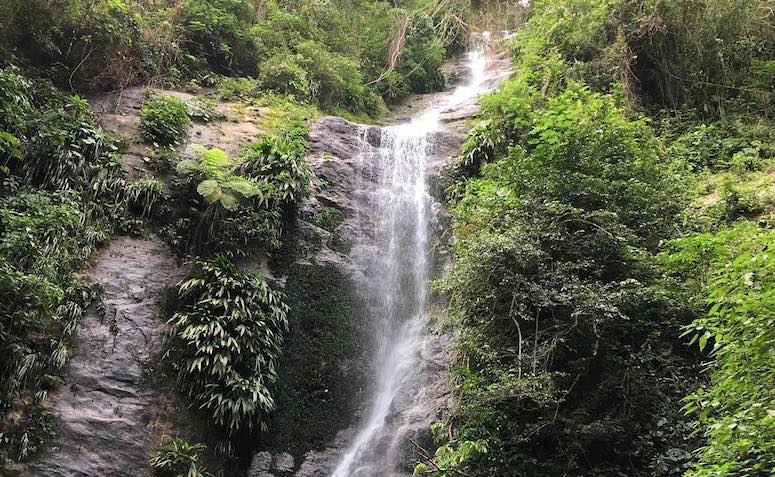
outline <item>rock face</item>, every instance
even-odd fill
[[[323,307],[316,307],[297,319],[301,320],[296,331],[291,317],[291,330],[286,342],[290,348],[307,341],[319,331],[348,337],[358,345],[348,353],[336,353],[340,343],[327,344],[318,355],[315,342],[299,351],[306,357],[281,364],[280,391],[276,396],[277,408],[274,425],[269,425],[273,435],[295,434],[298,441],[306,443],[306,448],[291,442],[274,442],[270,447],[282,453],[258,452],[247,474],[252,477],[328,477],[338,463],[343,451],[355,436],[357,424],[364,410],[362,406],[371,383],[370,352],[366,352],[370,342],[367,303],[362,303],[356,310],[337,305],[324,323],[313,321]],[[363,208],[363,200],[356,191],[376,188],[375,169],[368,161],[377,154],[383,135],[381,127],[356,124],[337,117],[324,117],[315,122],[308,136],[310,151],[308,157],[319,181],[299,215],[298,230],[299,242],[294,267],[302,267],[304,274],[319,273],[315,279],[306,282],[305,291],[296,306],[306,310],[318,300],[317,289],[327,287],[325,276],[336,271],[347,293],[358,291],[361,297],[370,294],[362,289],[364,271],[351,256],[351,247],[356,244],[371,218]],[[431,418],[437,415],[440,404],[438,397],[444,394],[447,347],[446,337],[427,344],[421,360],[422,366],[441,378],[420,397],[427,405],[414,408],[410,421],[416,420],[423,430]],[[463,134],[446,130],[435,133],[431,139],[433,146],[428,161],[430,181],[434,181],[443,165],[449,164],[464,139]],[[282,393],[284,387],[308,386],[310,380],[320,379],[320,385],[308,388],[305,395]],[[303,379],[282,376],[292,368],[316,369]],[[287,450],[296,454],[295,466],[279,466],[278,460]],[[295,285],[306,277],[286,279],[286,292],[293,301]],[[304,400],[306,408],[291,411],[283,408],[290,402]],[[334,368],[318,368],[326,361]],[[406,396],[396,401],[414,399],[418,396]],[[317,428],[320,420],[327,424],[326,428]],[[321,407],[323,416],[311,411]],[[296,313],[291,302],[291,314]],[[295,354],[286,348],[285,354]]]
[[[377,167],[369,162],[377,158],[385,136],[381,127],[355,124],[337,117],[324,117],[315,122],[308,136],[310,152],[308,157],[319,179],[310,199],[301,211],[298,226],[299,246],[295,264],[338,271],[366,299],[360,316],[355,317],[355,333],[352,324],[338,328],[336,322],[352,322],[352,310],[327,316],[336,323],[332,326],[326,320],[327,332],[355,336],[361,332],[361,347],[369,347],[368,301],[369,291],[363,289],[365,270],[358,269],[363,264],[353,258],[353,251],[367,242],[375,244],[370,254],[381,254],[379,240],[362,240],[362,236],[368,236],[372,217],[361,196],[378,187]],[[278,414],[283,416],[284,426],[269,426],[273,434],[284,434],[289,430],[310,429],[298,436],[296,444],[275,441],[264,447],[278,453],[262,452],[256,454],[248,474],[253,477],[329,477],[356,435],[370,390],[372,367],[364,348],[345,355],[335,353],[328,346],[316,361],[334,362],[333,376],[326,380],[327,386],[335,386],[342,381],[359,385],[359,390],[328,394],[329,389],[322,385],[311,388],[303,395],[296,395],[295,400],[305,399],[307,409],[322,405],[324,415],[318,416],[305,412],[288,412],[282,409],[284,395],[277,396]],[[391,417],[406,424],[411,430],[407,435],[417,441],[425,442],[428,423],[453,404],[446,377],[450,356],[450,337],[436,332],[437,325],[432,319],[419,362],[422,369],[415,378],[424,382],[404,388],[421,390],[411,395],[403,391],[395,397]],[[429,136],[430,150],[426,162],[426,175],[432,190],[439,181],[441,170],[452,162],[473,123],[472,119],[479,109],[475,100],[440,112],[441,128]],[[415,97],[393,113],[395,122],[403,122],[434,106],[450,91]],[[509,70],[508,60],[493,54],[492,74],[488,76],[488,86],[494,86]],[[440,242],[444,223],[443,212],[439,212],[433,225],[432,240]],[[294,453],[296,467],[280,467],[277,462],[284,451]],[[313,333],[307,330],[315,325],[301,316],[302,337]],[[307,362],[312,370],[307,377],[326,373],[314,362]],[[414,449],[401,449],[407,463]],[[437,254],[445,248],[432,245]],[[317,429],[319,420],[325,423],[325,428]],[[330,414],[348,414],[332,419]],[[412,469],[401,469],[408,476]],[[313,317],[318,310],[309,310]],[[294,367],[304,367],[298,361]],[[287,282],[292,289],[293,279]]]
[[[89,107],[98,117],[100,125],[105,130],[126,141],[126,148],[122,154],[122,165],[127,179],[132,180],[155,174],[143,159],[151,153],[151,147],[138,141],[140,111],[148,100],[150,94],[159,93],[174,96],[188,103],[196,96],[187,93],[170,90],[158,90],[145,87],[132,87],[122,90],[103,94],[90,100]],[[189,129],[180,149],[183,153],[186,145],[196,143],[210,148],[217,147],[223,150],[231,157],[235,157],[252,141],[265,131],[262,127],[263,117],[269,108],[253,106],[235,102],[221,102],[216,106],[217,111],[225,120],[206,123],[195,122]],[[208,98],[212,91],[204,91],[200,97]]]
[[[144,369],[162,348],[165,326],[158,318],[158,301],[182,276],[182,270],[167,247],[157,238],[142,239],[119,237],[94,256],[86,275],[104,288],[101,296],[104,313],[92,308],[83,319],[75,343],[74,355],[67,365],[67,382],[51,398],[57,433],[40,460],[34,463],[26,475],[48,477],[140,476],[150,474],[147,470],[149,455],[158,443],[163,427],[158,421],[158,414],[161,406],[159,392],[144,385]]]

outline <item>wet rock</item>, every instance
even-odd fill
[[[282,453],[274,457],[273,462],[273,466],[274,470],[281,472],[287,473],[292,472],[295,468],[294,457],[288,453]]]
[[[271,453],[265,451],[263,452],[259,452],[254,455],[248,473],[248,477],[275,477],[269,472],[272,468],[273,457]]]
[[[86,275],[104,288],[101,297],[106,312],[103,316],[95,309],[91,309],[82,320],[75,342],[74,353],[66,368],[66,384],[51,396],[52,410],[57,434],[25,475],[47,477],[135,476],[148,474],[148,459],[159,440],[161,431],[156,425],[160,402],[159,392],[144,385],[145,368],[161,349],[165,331],[165,324],[157,318],[159,298],[182,277],[183,273],[171,252],[158,238],[144,239],[117,237],[109,246],[94,255]]]

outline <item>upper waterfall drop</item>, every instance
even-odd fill
[[[467,81],[442,97],[434,106],[406,123],[384,128],[376,151],[363,146],[360,161],[376,178],[377,186],[363,187],[356,192],[362,200],[360,243],[353,248],[352,258],[363,272],[365,293],[369,301],[375,336],[374,382],[372,396],[358,432],[333,472],[332,477],[406,476],[399,468],[403,449],[408,443],[408,433],[428,427],[427,412],[423,412],[423,382],[420,354],[428,344],[426,303],[430,276],[429,265],[429,233],[435,205],[427,181],[427,160],[433,148],[434,133],[443,130],[442,115],[476,100],[479,94],[487,91],[488,61],[486,47],[483,42],[466,55]]]

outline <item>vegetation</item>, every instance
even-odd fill
[[[194,144],[189,148],[197,160],[186,160],[179,162],[177,168],[188,189],[184,189],[182,199],[193,204],[194,215],[180,225],[185,226],[192,221],[198,221],[188,241],[193,252],[223,253],[235,255],[248,255],[252,246],[266,246],[270,249],[278,247],[284,218],[290,217],[298,204],[306,197],[313,175],[304,158],[306,144],[301,139],[286,139],[282,137],[266,136],[245,148],[241,157],[233,161],[221,149],[208,149]],[[201,200],[191,199],[190,189],[194,189]],[[177,235],[183,232],[173,231]]]
[[[184,300],[172,323],[175,355],[181,358],[180,383],[198,405],[233,437],[251,427],[262,428],[273,405],[269,389],[274,377],[286,312],[279,295],[258,277],[240,274],[226,257],[245,256],[258,249],[278,255],[284,228],[292,227],[294,215],[314,179],[305,159],[308,122],[323,110],[371,121],[384,111],[384,102],[396,101],[413,92],[436,91],[444,86],[441,64],[445,55],[464,43],[466,10],[462,1],[406,0],[395,2],[362,0],[304,1],[199,0],[140,2],[133,0],[65,0],[61,2],[9,0],[0,5],[0,315],[0,467],[30,457],[52,430],[44,404],[47,393],[62,383],[59,374],[70,352],[70,340],[84,311],[97,299],[97,289],[73,277],[91,253],[117,233],[144,234],[155,232],[168,240],[182,256],[201,256],[190,279],[183,282]],[[251,105],[261,108],[260,138],[232,158],[219,149],[193,145],[186,157],[181,146],[193,121],[203,123],[224,119],[215,101],[206,94],[186,102],[171,94],[151,95],[140,112],[139,137],[112,138],[99,128],[84,96],[142,85],[195,92],[211,87],[239,113]],[[160,473],[204,473],[196,463],[200,447],[172,439],[152,462]],[[218,335],[196,334],[217,320],[233,335],[217,363],[195,346],[220,346]],[[121,164],[120,153],[140,149],[145,164]],[[320,369],[335,374],[333,362]],[[313,382],[335,387],[319,377]]]
[[[214,422],[232,434],[242,429],[266,428],[266,414],[274,408],[274,402],[268,387],[277,377],[276,364],[282,348],[283,334],[287,326],[287,307],[283,302],[283,295],[269,286],[261,276],[240,272],[227,258],[220,256],[209,261],[197,259],[194,263],[196,269],[179,285],[179,293],[185,304],[169,321],[170,331],[176,342],[173,348],[174,363],[178,370],[180,384],[198,407],[206,412]]]
[[[273,272],[287,277],[284,290],[287,295],[289,328],[285,338],[284,350],[279,362],[278,378],[273,393],[276,405],[269,424],[270,432],[261,438],[262,447],[279,450],[301,456],[312,448],[327,446],[340,430],[353,424],[356,420],[359,391],[367,384],[368,368],[360,359],[364,351],[361,319],[366,306],[351,280],[334,267],[299,263],[295,254],[302,252],[304,244],[289,241],[271,263]],[[290,231],[291,236],[298,237],[295,231]],[[299,421],[307,424],[299,427]]]
[[[516,75],[483,100],[481,118],[446,177],[446,200],[453,217],[453,266],[435,288],[449,298],[449,325],[458,338],[451,377],[458,397],[456,408],[431,430],[438,447],[416,466],[415,474],[435,476],[766,476],[775,468],[775,370],[773,363],[773,224],[775,209],[775,14],[768,0],[537,0],[519,8],[513,2],[449,0],[158,0],[9,0],[0,3],[0,467],[29,458],[53,431],[45,403],[71,353],[71,339],[87,309],[102,312],[96,288],[73,275],[113,233],[158,232],[194,265],[179,287],[180,303],[170,314],[170,357],[182,391],[233,443],[275,426],[260,442],[298,452],[326,445],[355,414],[350,403],[367,371],[354,364],[360,353],[356,322],[363,305],[346,279],[333,269],[297,262],[294,217],[315,179],[305,160],[308,122],[326,111],[368,122],[411,93],[443,89],[442,61],[464,47],[476,5],[486,8],[479,20],[499,29],[526,18],[509,45]],[[140,113],[139,138],[122,138],[123,145],[142,140],[149,174],[127,181],[119,157],[119,142],[102,131],[81,95],[137,85],[212,92],[241,116],[249,105],[261,111],[260,137],[231,157],[218,147],[179,147],[191,125],[224,119],[210,93],[189,101],[162,94],[150,97]],[[159,475],[209,476],[200,461],[204,446],[167,439],[150,463]],[[286,281],[287,298],[258,275],[240,271],[232,261],[261,249]],[[328,245],[341,252],[351,246],[334,232],[345,217],[339,209],[327,206],[309,220],[333,234]]]
[[[685,399],[685,411],[699,416],[699,427],[707,444],[699,450],[697,465],[687,476],[729,475],[765,475],[775,464],[775,428],[772,392],[775,374],[770,357],[772,337],[773,282],[775,276],[771,259],[772,250],[775,245],[775,234],[772,229],[764,229],[749,221],[743,221],[728,229],[715,233],[694,234],[671,242],[661,257],[666,265],[696,296],[704,298],[707,312],[685,327],[685,333],[713,358],[714,366],[709,385],[696,391]]]
[[[454,216],[454,267],[437,288],[450,295],[451,325],[459,337],[453,374],[460,404],[435,433],[440,449],[417,466],[415,474],[436,476],[469,475],[653,475],[768,475],[773,466],[772,373],[769,298],[773,274],[768,253],[774,241],[771,233],[773,145],[772,95],[760,73],[773,56],[772,11],[761,2],[691,2],[636,0],[534,1],[532,15],[510,43],[517,74],[483,101],[482,123],[472,132],[448,178],[448,200]]]
[[[141,137],[147,142],[164,146],[175,144],[181,139],[190,123],[188,107],[182,100],[170,95],[155,95],[140,112],[141,119],[139,126]]]
[[[257,3],[247,0],[187,0],[180,2],[163,1],[147,4],[130,0],[68,0],[55,6],[43,0],[29,2],[11,0],[0,6],[0,41],[6,45],[5,58],[50,69],[48,73],[58,84],[72,89],[93,91],[150,82],[197,88],[216,84],[222,76],[255,78],[255,88],[293,96],[296,100],[376,115],[382,110],[380,96],[390,102],[412,93],[439,89],[444,83],[440,68],[445,51],[444,43],[460,45],[464,40],[461,26],[466,12],[460,1],[404,0],[397,2],[361,0],[335,0],[330,2],[278,0]]]
[[[167,438],[155,455],[150,460],[151,466],[159,477],[206,477],[211,476],[200,463],[200,455],[205,448],[204,444],[191,444],[179,438]]]
[[[71,353],[69,339],[77,329],[80,318],[98,294],[95,288],[71,276],[95,248],[105,243],[114,229],[134,216],[147,214],[159,200],[159,184],[146,182],[127,184],[123,179],[114,144],[96,125],[83,98],[62,94],[45,81],[28,79],[16,68],[0,69],[0,129],[4,143],[0,155],[3,180],[0,190],[0,348],[4,358],[0,371],[0,459],[22,459],[33,453],[50,431],[42,406],[49,392],[61,382],[59,373]]]
[[[258,141],[248,146],[243,152],[241,159],[242,163],[241,168],[244,174],[252,180],[268,182],[275,192],[275,199],[283,206],[294,206],[306,198],[313,174],[305,160],[306,146],[297,139],[288,140],[284,138],[265,136]]]

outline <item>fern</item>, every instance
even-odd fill
[[[216,148],[208,149],[200,145],[193,145],[190,149],[193,154],[198,157],[198,160],[183,160],[178,166],[178,172],[191,178],[200,181],[196,190],[210,205],[217,204],[230,211],[234,210],[247,199],[258,198],[258,206],[265,205],[270,197],[272,187],[269,182],[254,180],[236,175],[237,167],[221,149]]]

